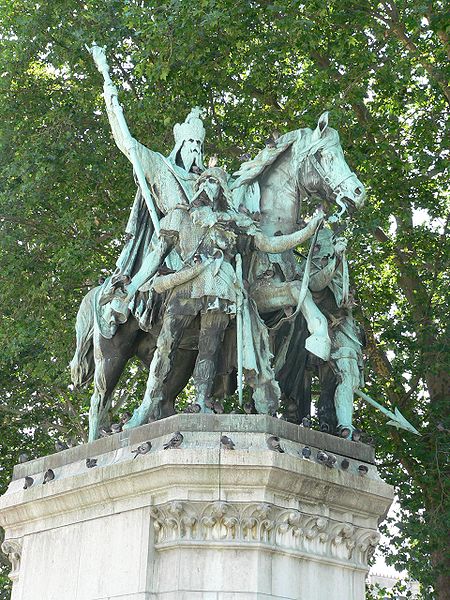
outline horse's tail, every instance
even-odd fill
[[[70,363],[71,375],[72,382],[76,386],[80,386],[87,383],[93,378],[95,366],[94,361],[94,354],[93,341],[95,314],[94,309],[95,295],[100,287],[95,287],[86,294],[82,300],[77,314],[76,323],[76,348],[75,353]]]

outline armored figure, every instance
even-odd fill
[[[364,385],[362,349],[363,351],[364,339],[361,329],[354,320],[352,310],[353,300],[349,291],[348,266],[346,256],[347,241],[342,237],[335,238],[331,229],[325,227],[319,232],[313,251],[313,266],[309,284],[315,300],[320,309],[328,319],[331,343],[331,355],[329,363],[320,367],[324,385],[321,391],[322,401],[327,394],[333,394],[334,386],[334,404],[337,430],[340,435],[351,438],[354,429],[352,422],[354,392]],[[334,376],[335,382],[328,391],[326,388],[326,380],[330,380],[331,372]]]
[[[167,292],[161,330],[151,365],[147,387],[143,402],[125,427],[133,427],[158,414],[158,407],[163,401],[164,383],[171,369],[174,352],[187,326],[200,314],[200,330],[198,342],[198,353],[193,374],[198,404],[205,412],[212,391],[221,342],[226,328],[241,306],[245,331],[242,335],[243,367],[247,375],[246,381],[253,387],[255,404],[259,412],[275,413],[280,394],[270,363],[271,357],[267,332],[254,304],[249,299],[236,271],[240,256],[237,251],[239,238],[252,238],[256,246],[267,251],[277,252],[288,246],[293,247],[310,237],[323,217],[321,212],[302,230],[290,235],[269,238],[260,232],[253,221],[233,208],[225,171],[214,166],[203,173],[196,184],[196,193],[189,206],[180,205],[172,210],[161,222],[160,239],[152,253],[148,255],[140,270],[125,288],[126,297],[122,301],[122,307],[128,306],[137,291],[150,288],[159,293]],[[183,261],[182,269],[170,274],[156,275],[167,254],[175,247]]]

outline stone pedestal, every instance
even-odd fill
[[[378,477],[371,448],[261,415],[183,415],[177,416],[17,466],[7,492],[0,500],[0,523],[6,530],[4,549],[12,561],[13,600],[216,600],[249,599],[322,600],[326,598],[363,600],[368,557],[378,542],[377,524],[392,502],[393,490]],[[163,450],[163,446],[175,431],[181,431],[185,439],[180,449]],[[319,449],[333,453],[338,458],[334,467],[326,467],[315,458]],[[152,440],[152,451],[133,460],[132,451],[140,442]],[[279,435],[284,454],[270,450],[267,443],[269,435]],[[221,448],[220,437],[224,433],[234,440],[235,450]],[[43,485],[43,474],[49,467],[55,471],[55,480]],[[300,452],[306,444],[312,449],[311,460],[303,459]],[[25,474],[35,478],[32,488],[23,490]],[[87,469],[85,458],[97,458],[97,467]],[[351,465],[345,471],[340,464],[345,456]],[[369,468],[366,474],[361,473],[359,465]]]

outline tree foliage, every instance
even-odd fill
[[[401,503],[398,533],[393,537],[389,560],[422,582],[423,598],[450,598],[448,470],[449,312],[447,160],[449,25],[443,1],[404,0],[375,2],[351,0],[301,3],[283,0],[255,0],[237,3],[229,0],[93,0],[38,3],[27,0],[9,0],[0,4],[2,66],[0,76],[0,215],[1,295],[0,364],[1,490],[5,488],[20,449],[27,449],[32,456],[48,454],[57,435],[84,440],[89,393],[71,390],[67,367],[74,345],[74,321],[79,301],[100,275],[113,269],[134,189],[131,169],[112,141],[102,103],[100,78],[83,44],[93,41],[105,45],[133,135],[152,149],[168,153],[172,146],[171,126],[195,104],[206,111],[206,154],[217,154],[230,172],[238,165],[241,153],[257,151],[274,128],[281,132],[314,125],[322,110],[331,110],[331,123],[340,133],[349,164],[357,171],[369,190],[367,205],[358,215],[351,232],[352,273],[359,300],[359,316],[368,336],[367,389],[372,396],[400,409],[422,432],[421,438],[388,430],[380,415],[358,404],[357,421],[376,439],[381,472],[395,487]],[[140,383],[139,374],[122,382],[124,398]]]

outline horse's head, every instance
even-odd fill
[[[337,204],[342,208],[340,215],[348,208],[350,212],[363,206],[365,197],[365,187],[351,170],[345,160],[337,132],[328,125],[328,114],[326,111],[319,119],[316,129],[310,133],[309,139],[299,139],[302,143],[293,150],[298,153],[298,178],[299,184],[311,195],[316,195],[329,203]]]

